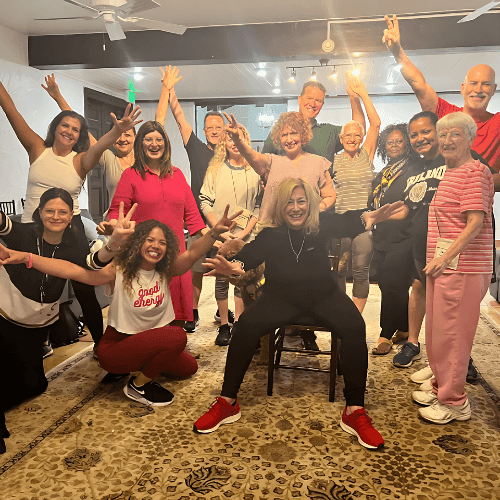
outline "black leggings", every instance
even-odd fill
[[[261,337],[270,331],[292,322],[294,318],[305,315],[314,317],[321,326],[328,328],[341,340],[340,363],[345,383],[344,394],[347,406],[364,406],[364,395],[366,383],[368,360],[365,323],[360,313],[350,298],[337,288],[331,292],[308,292],[290,301],[264,291],[259,299],[243,312],[233,329],[231,342],[228,350],[221,396],[236,398],[239,389]]]
[[[101,308],[96,296],[94,287],[90,285],[85,284],[72,280],[71,282],[77,299],[81,307],[84,318],[95,344],[97,346],[103,335],[103,320]],[[83,224],[80,215],[75,215],[71,222],[74,234],[77,240],[78,249],[81,253],[80,261],[80,265],[86,268],[85,259],[89,252],[89,245],[85,233]]]
[[[409,289],[417,275],[411,246],[407,244],[402,246],[396,245],[384,251],[376,249],[374,253],[377,269],[377,278],[379,287],[381,291],[381,304],[380,323],[381,331],[380,336],[385,338],[390,339],[397,330],[408,331],[408,311]]]

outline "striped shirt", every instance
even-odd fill
[[[445,273],[492,273],[493,236],[492,225],[492,209],[494,192],[492,176],[488,168],[477,160],[455,168],[447,170],[430,205],[429,210],[427,245],[427,263],[434,258],[435,250],[438,237],[455,240],[467,225],[467,211],[481,211],[485,212],[483,226],[479,233],[460,254],[457,270],[446,268]]]
[[[335,212],[341,214],[349,210],[357,210],[367,208],[368,199],[372,189],[373,173],[373,167],[368,154],[364,148],[361,148],[359,154],[352,160],[346,153],[342,152],[336,154],[333,166],[333,181],[335,186],[336,194]]]

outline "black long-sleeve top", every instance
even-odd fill
[[[348,237],[353,238],[365,230],[360,217],[365,210],[356,210],[338,214],[327,212],[320,213],[320,231],[315,234],[306,234],[301,230],[289,229],[287,225],[276,227],[265,228],[259,233],[255,240],[245,245],[235,258],[243,263],[245,270],[253,269],[265,261],[265,278],[264,291],[286,297],[295,298],[302,296],[309,291],[331,291],[337,286],[331,271],[331,264],[328,254],[327,246],[332,238]],[[299,254],[298,260],[295,254]]]

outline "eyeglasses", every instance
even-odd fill
[[[397,140],[388,140],[386,144],[390,146],[397,145],[402,145],[404,142],[404,140],[399,139]]]
[[[143,141],[145,144],[150,145],[154,143],[160,145],[164,144],[165,140],[162,138],[144,138]]]

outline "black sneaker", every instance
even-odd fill
[[[399,352],[394,356],[393,361],[394,366],[405,368],[410,367],[414,361],[420,360],[422,356],[419,342],[417,346],[411,342],[405,342],[399,350]]]
[[[53,349],[50,343],[46,344],[43,344],[43,359],[44,359],[52,355],[53,353]]]
[[[316,337],[315,333],[308,330],[301,330],[300,333],[300,337],[301,335],[303,345],[305,350],[318,351],[320,350],[316,342]]]
[[[467,374],[466,379],[467,382],[471,382],[477,380],[478,376],[478,373],[475,367],[474,367],[472,358],[470,358],[469,361]]]
[[[165,406],[171,404],[174,398],[173,394],[156,382],[149,382],[140,387],[136,387],[133,383],[135,376],[128,381],[123,390],[126,396],[135,401],[152,406]]]
[[[230,326],[226,324],[227,325],[222,325],[218,328],[218,332],[217,336],[215,340],[215,344],[219,346],[227,346],[230,344],[231,334],[231,330]]]
[[[228,322],[229,326],[233,326],[235,318],[234,314],[230,309],[228,312]],[[220,324],[221,322],[220,313],[219,315],[219,310],[218,308],[214,316],[214,318],[215,322]]]
[[[192,333],[196,331],[196,330],[199,325],[199,318],[192,321],[186,321],[184,326],[184,330],[188,333]]]

